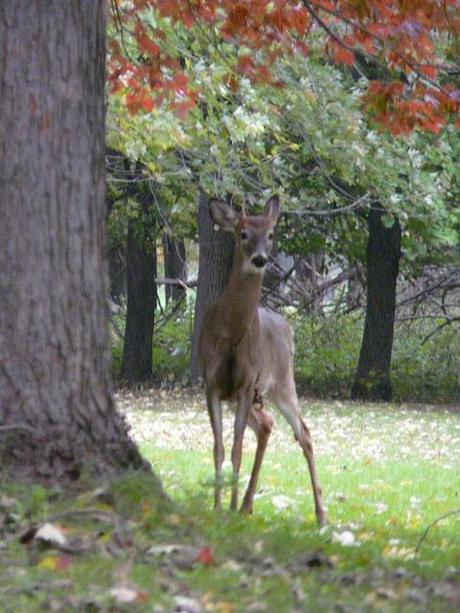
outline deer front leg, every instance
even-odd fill
[[[246,514],[252,514],[254,497],[259,475],[263,460],[264,455],[273,426],[273,419],[263,408],[262,399],[257,397],[257,401],[254,402],[248,417],[248,424],[256,434],[257,438],[257,445],[254,462],[249,483],[244,497],[240,511]]]
[[[216,394],[207,389],[206,392],[207,407],[214,438],[214,451],[215,480],[214,487],[214,510],[221,510],[222,506],[221,497],[222,499],[222,466],[224,459],[224,450],[222,432],[222,410],[220,400]]]
[[[238,502],[238,489],[239,473],[241,464],[244,433],[248,418],[249,411],[252,403],[252,391],[251,394],[245,393],[241,393],[238,398],[238,402],[235,416],[234,431],[234,436],[231,460],[233,469],[232,481],[231,502],[230,506],[231,510],[237,510]]]

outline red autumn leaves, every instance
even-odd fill
[[[186,27],[212,28],[215,38],[232,43],[239,55],[226,80],[237,88],[238,74],[248,76],[252,81],[279,84],[271,70],[274,61],[283,54],[309,53],[308,45],[312,33],[322,32],[324,43],[324,56],[331,61],[351,67],[362,61],[373,63],[380,78],[371,82],[363,102],[374,120],[396,134],[404,134],[418,128],[438,133],[452,117],[458,120],[460,89],[450,77],[454,72],[455,53],[459,54],[460,8],[458,0],[445,0],[441,3],[435,0],[310,0],[134,0],[127,2],[112,0],[112,16],[119,35],[109,45],[108,75],[112,91],[124,90],[126,104],[132,112],[149,111],[165,102],[181,117],[198,102],[199,92],[191,87],[180,56],[173,56],[161,49],[166,33],[159,27],[153,28],[145,17],[146,11],[152,10],[176,23],[180,22]],[[123,30],[131,33],[134,43],[128,51],[123,42]]]

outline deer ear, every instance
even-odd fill
[[[275,226],[278,220],[280,212],[280,199],[278,195],[274,195],[269,198],[266,204],[264,210],[264,216],[269,218],[273,226]]]
[[[238,224],[239,222],[239,214],[224,202],[216,199],[211,199],[209,202],[209,207],[210,215],[215,224],[217,224],[221,229],[233,232]]]

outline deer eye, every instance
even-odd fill
[[[272,232],[270,232],[268,236],[268,238],[270,241],[273,240],[274,233]]]
[[[248,238],[248,233],[244,231],[241,231],[240,236],[241,240],[247,240]]]

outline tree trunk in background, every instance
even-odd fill
[[[166,279],[177,279],[185,282],[187,278],[186,259],[185,244],[183,240],[176,238],[165,233],[163,236],[163,242],[165,273]],[[166,304],[172,301],[177,303],[185,298],[186,293],[186,289],[180,285],[172,285],[166,284],[165,288]]]
[[[110,284],[109,289],[109,293],[112,300],[117,304],[121,304],[127,293],[127,267],[126,256],[122,245],[117,245],[108,249],[109,275]]]
[[[149,233],[154,237],[154,230],[145,215],[150,204],[149,193],[139,193],[141,213],[138,218],[130,220],[128,228],[127,249],[127,311],[122,362],[122,378],[131,384],[147,381],[152,377],[152,348],[155,310],[157,297],[155,284],[157,263],[156,258],[156,250]]]
[[[105,473],[123,467],[143,467],[143,461],[127,433],[124,421],[114,409],[109,372],[107,293],[108,289],[105,250],[104,105],[105,37],[104,0],[69,0],[65,2],[31,2],[27,0],[2,0],[0,7],[0,39],[2,43],[0,67],[0,437],[0,464],[5,474],[57,480],[78,477],[83,467]]]
[[[126,259],[124,245],[119,243],[109,247],[108,250],[109,276],[109,294],[111,299],[117,304],[121,304],[123,298],[125,298],[127,290],[126,267]],[[114,199],[110,197],[109,192],[106,193],[107,211],[107,218],[109,218],[115,204]]]
[[[396,287],[399,268],[401,241],[401,229],[397,219],[391,228],[386,228],[382,222],[383,208],[369,210],[368,219],[369,236],[367,248],[367,302],[364,332],[357,370],[351,393],[352,399],[391,401],[392,391],[390,379],[390,370],[394,328],[396,297]]]
[[[198,357],[198,341],[204,315],[209,307],[220,295],[228,282],[233,264],[234,238],[230,233],[219,231],[214,231],[214,224],[209,214],[208,203],[208,197],[200,191],[198,206],[199,252],[199,268],[193,333],[192,340],[191,373],[192,380],[197,380],[200,375],[200,369]]]

